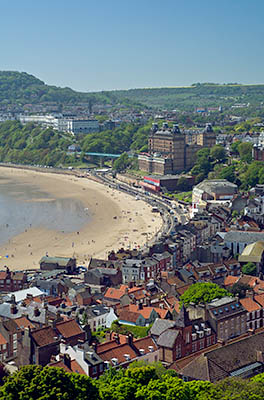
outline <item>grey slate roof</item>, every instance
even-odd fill
[[[92,305],[94,306],[86,307],[86,314],[88,318],[92,318],[103,315],[109,313],[109,308],[105,306],[101,305]]]
[[[160,336],[162,332],[163,332],[170,328],[175,327],[175,321],[168,320],[157,318],[154,323],[150,330],[150,334],[156,336]]]
[[[198,189],[199,189],[211,194],[211,193],[224,194],[228,191],[228,193],[230,192],[234,194],[237,190],[237,185],[228,181],[225,179],[218,179],[214,180],[205,180],[194,187]]]
[[[179,334],[179,330],[173,329],[168,329],[160,335],[157,341],[157,345],[159,346],[163,346],[169,348],[173,348],[176,340]]]
[[[227,242],[233,242],[246,243],[248,244],[264,240],[264,234],[263,232],[259,232],[239,231],[233,231],[231,230],[224,234],[224,241]]]
[[[183,328],[191,324],[189,317],[189,315],[184,306],[185,305],[183,305],[175,321],[175,326]]]
[[[71,258],[61,257],[55,257],[43,256],[40,261],[41,264],[43,262],[53,264],[58,264],[62,266],[67,266],[68,262],[72,259]]]
[[[17,318],[22,316],[22,312],[18,309],[16,313],[14,314],[12,314],[10,310],[11,304],[9,303],[4,303],[0,304],[0,317],[5,317],[10,318],[12,319]]]
[[[214,382],[225,378],[231,375],[235,375],[234,372],[247,366],[252,365],[257,361],[258,353],[262,353],[264,350],[264,331],[253,335],[208,352],[197,357],[187,365],[180,370],[180,373],[184,375],[196,379],[207,380]]]

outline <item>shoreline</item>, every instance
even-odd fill
[[[39,260],[47,253],[52,256],[76,257],[79,265],[87,265],[91,257],[106,258],[110,250],[117,250],[122,247],[129,248],[138,248],[146,243],[146,238],[151,239],[162,226],[162,218],[158,215],[151,213],[151,206],[141,200],[136,200],[129,195],[110,188],[92,179],[78,177],[72,173],[59,173],[47,171],[39,171],[32,168],[13,167],[9,166],[0,166],[0,176],[7,179],[16,180],[26,185],[31,185],[57,199],[62,198],[79,199],[82,203],[84,208],[88,208],[92,220],[77,232],[65,233],[61,231],[50,230],[39,227],[30,228],[20,234],[15,236],[6,243],[0,247],[0,270],[6,265],[12,270],[22,270],[39,268]],[[10,256],[4,259],[5,254]],[[49,201],[45,197],[44,201]]]

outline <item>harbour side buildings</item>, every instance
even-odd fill
[[[148,144],[148,153],[143,153],[138,156],[139,169],[149,173],[165,175],[177,173],[190,168],[194,165],[196,152],[203,147],[211,148],[216,144],[216,135],[212,128],[211,124],[207,124],[203,131],[190,134],[181,132],[178,125],[174,125],[172,129],[169,128],[167,123],[163,123],[162,129],[159,129],[157,124],[153,124],[152,128],[149,135]]]

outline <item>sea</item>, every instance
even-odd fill
[[[57,230],[65,233],[78,232],[85,225],[91,221],[91,217],[88,209],[84,208],[82,202],[75,199],[66,198],[54,199],[47,193],[40,190],[35,186],[10,180],[0,177],[0,245],[2,245],[15,236],[26,231],[31,228],[43,228],[53,230]]]

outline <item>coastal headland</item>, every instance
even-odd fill
[[[117,250],[122,247],[127,248],[136,248],[143,245],[161,228],[162,222],[160,215],[151,213],[151,206],[142,201],[98,183],[88,178],[81,178],[68,174],[56,174],[45,171],[45,173],[29,169],[0,167],[0,176],[4,182],[9,180],[20,184],[33,186],[43,194],[43,198],[30,199],[33,201],[48,201],[52,199],[74,199],[80,201],[89,214],[90,221],[85,223],[78,232],[66,232],[54,229],[48,229],[42,226],[34,227],[29,227],[23,232],[11,238],[7,242],[0,246],[0,269],[6,266],[13,270],[38,268],[40,258],[45,255],[56,256],[76,257],[79,265],[87,265],[91,257],[105,258],[111,250]]]

